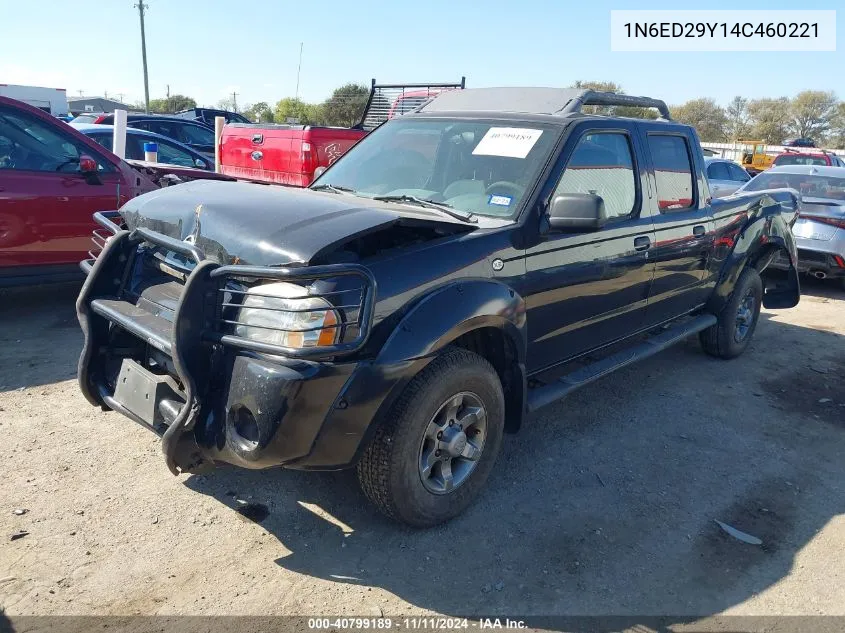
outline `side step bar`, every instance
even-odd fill
[[[551,403],[588,384],[614,371],[658,353],[686,338],[716,324],[718,319],[713,314],[703,314],[666,330],[633,347],[623,350],[589,365],[580,368],[549,384],[532,389],[528,391],[527,411],[532,412]]]

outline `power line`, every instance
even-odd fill
[[[148,75],[146,52],[145,33],[144,12],[148,7],[143,0],[139,0],[138,4],[134,5],[139,11],[141,33],[142,51],[143,74],[144,78],[145,100],[145,112],[149,114],[149,98]]]

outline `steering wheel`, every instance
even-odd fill
[[[508,181],[496,181],[485,188],[485,195],[498,194],[502,194],[509,195],[513,198],[518,198],[522,196],[525,191],[525,188],[515,183]]]

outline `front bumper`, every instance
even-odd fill
[[[90,403],[119,412],[159,434],[167,463],[173,473],[194,471],[210,463],[225,462],[247,468],[285,467],[331,469],[352,466],[368,428],[388,388],[390,368],[377,368],[368,362],[343,361],[343,348],[331,360],[322,357],[292,358],[253,348],[232,336],[215,332],[210,317],[216,309],[222,267],[197,255],[198,263],[186,279],[172,315],[143,303],[127,300],[122,291],[132,273],[134,254],[148,235],[120,231],[108,240],[90,270],[77,302],[77,313],[85,338],[78,369],[79,386]],[[352,350],[367,337],[370,322],[366,319]],[[365,301],[361,303],[371,310],[371,296]]]

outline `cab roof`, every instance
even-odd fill
[[[671,120],[669,109],[662,100],[589,90],[536,87],[499,87],[444,91],[414,111],[420,114],[459,113],[464,114],[468,113],[538,115],[565,117],[580,114],[583,106],[599,105],[655,108],[659,111],[661,120]]]

